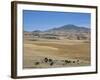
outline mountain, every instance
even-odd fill
[[[36,30],[31,32],[33,36],[34,35],[35,37],[35,35],[40,37],[43,38],[56,39],[79,39],[77,40],[83,39],[81,40],[86,39],[90,39],[90,28],[82,27],[77,26],[72,24],[67,24],[69,25],[64,25],[59,27],[50,29],[45,31]]]
[[[49,30],[47,30],[47,32],[50,31],[83,31],[87,32],[91,30],[88,28],[76,26],[77,25],[67,24],[69,25],[64,25],[60,27],[51,29]]]
[[[39,30],[33,30],[35,31],[31,31],[34,32],[43,32]]]

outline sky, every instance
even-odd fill
[[[68,12],[60,12],[46,11],[41,11],[27,10],[23,10],[23,21],[24,31],[30,31],[39,30],[43,31],[54,28],[60,27],[64,25],[71,24],[81,27],[85,27],[89,28],[91,23],[90,20],[91,22],[91,14],[89,13],[82,13]]]

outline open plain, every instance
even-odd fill
[[[23,43],[24,48],[23,61],[23,68],[49,68],[54,67],[52,68],[57,67],[68,67],[83,66],[88,66],[92,63],[89,62],[91,62],[90,57],[91,56],[90,53],[90,42],[87,40],[73,40],[63,39],[59,40],[53,39],[41,39],[41,38],[36,40],[30,39],[24,39],[24,45]]]

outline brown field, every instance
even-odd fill
[[[44,68],[59,67],[66,67],[71,66],[69,67],[82,66],[89,66],[91,61],[90,60],[90,43],[88,41],[82,40],[69,40],[65,39],[61,40],[50,39],[52,40],[46,39],[39,39],[35,41],[25,39],[24,42],[24,55],[23,68]]]

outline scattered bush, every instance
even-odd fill
[[[48,59],[49,63],[50,62],[54,61],[52,59]]]
[[[51,67],[54,63],[52,62],[50,63]]]
[[[47,62],[48,62],[48,58],[44,58],[44,61]]]
[[[66,65],[67,63],[71,63],[71,61],[69,60],[65,60]]]
[[[40,63],[39,62],[35,62],[35,65],[39,65]]]

